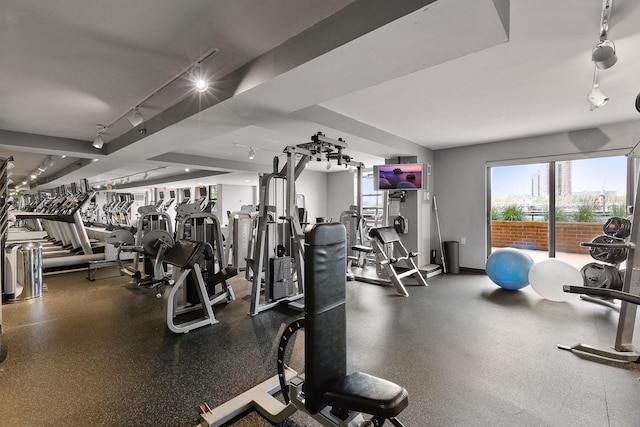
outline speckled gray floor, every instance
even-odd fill
[[[555,348],[557,344],[587,343],[611,346],[618,316],[608,309],[577,300],[569,303],[554,303],[540,299],[530,288],[517,292],[502,291],[482,275],[443,275],[431,278],[429,288],[410,286],[410,298],[395,297],[392,288],[348,282],[349,369],[365,371],[401,384],[410,392],[410,405],[399,417],[408,426],[640,426],[638,366],[615,366],[594,362]],[[0,366],[0,426],[50,425],[55,426],[97,425],[102,426],[194,426],[199,423],[197,404],[205,400],[213,408],[275,373],[276,342],[281,330],[298,315],[285,309],[270,310],[255,317],[248,316],[248,284],[239,278],[233,282],[239,300],[215,310],[220,323],[179,336],[166,330],[160,303],[150,291],[125,286],[126,278],[87,282],[81,272],[45,277],[49,290],[41,300],[3,306],[3,345],[8,344],[8,357]],[[231,424],[238,427],[271,425],[253,413]],[[301,367],[303,337],[297,338],[292,357],[293,368]],[[289,426],[319,426],[303,414],[296,414]]]

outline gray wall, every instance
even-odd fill
[[[484,269],[486,260],[486,229],[487,223],[486,190],[486,167],[488,162],[532,159],[551,160],[562,160],[586,158],[601,154],[622,154],[630,150],[640,138],[640,122],[628,122],[599,128],[551,134],[533,137],[457,148],[438,150],[434,152],[433,175],[434,193],[437,198],[438,209],[443,240],[460,240],[461,236],[466,238],[466,245],[460,245],[460,266],[469,268]],[[431,242],[432,247],[437,248],[439,244],[437,233],[432,233]],[[431,227],[435,227],[434,219]]]
[[[255,196],[255,186],[243,185],[217,184],[217,208],[216,213],[221,223],[221,227],[228,227],[229,220],[227,215],[227,211],[234,212],[239,211],[242,206],[256,203]],[[191,189],[194,195],[193,189]]]
[[[341,213],[346,210],[355,203],[356,192],[355,187],[355,178],[358,174],[344,170],[344,171],[327,173],[328,193],[327,203],[328,219],[332,217],[334,221],[339,221]]]

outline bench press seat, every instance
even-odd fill
[[[392,382],[361,372],[356,372],[347,376],[340,382],[328,389],[322,396],[322,401],[335,408],[346,408],[356,411],[388,418],[395,417],[408,406],[408,392],[402,387]]]

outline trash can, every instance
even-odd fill
[[[459,274],[459,241],[443,241],[445,259],[446,267],[446,272],[449,274]]]
[[[29,242],[21,245],[18,251],[17,267],[17,280],[18,288],[16,291],[16,300],[23,300],[41,297],[43,293],[42,264],[42,247],[40,243],[34,242]]]

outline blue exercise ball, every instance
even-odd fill
[[[500,287],[509,290],[517,290],[529,285],[529,271],[534,263],[533,259],[526,253],[520,250],[512,248],[503,248],[494,251],[489,257],[486,264],[486,272],[489,278]]]

